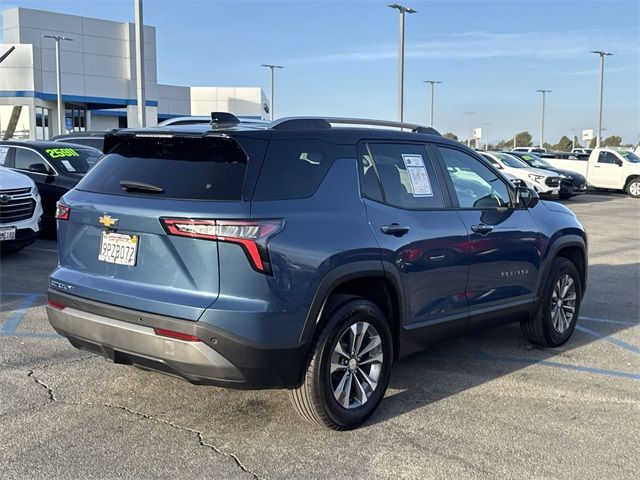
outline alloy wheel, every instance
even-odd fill
[[[640,181],[633,181],[629,186],[629,192],[634,196],[640,196]]]
[[[366,322],[358,322],[349,326],[341,335],[332,353],[330,368],[330,381],[334,397],[340,406],[346,409],[358,408],[366,403],[377,388],[382,370],[384,358],[381,337],[374,326]]]
[[[577,295],[575,282],[571,276],[565,273],[557,281],[554,287],[551,300],[551,317],[554,329],[559,333],[564,333],[569,327],[573,319],[575,311]]]

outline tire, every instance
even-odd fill
[[[367,299],[344,295],[329,298],[320,323],[320,329],[312,347],[310,359],[301,386],[288,392],[294,407],[301,416],[310,423],[336,430],[348,430],[360,426],[372,415],[382,400],[388,384],[393,358],[393,345],[391,331],[388,321],[378,306]],[[362,337],[360,352],[365,352],[361,358],[350,354],[348,342],[343,342],[352,338],[352,327],[357,325]],[[375,387],[365,381],[365,372],[369,379],[374,379]],[[379,340],[380,343],[367,352],[363,351]],[[331,374],[332,360],[334,368],[340,363],[340,368]],[[334,391],[342,392],[341,401],[336,398]],[[337,353],[339,348],[348,356]],[[364,324],[369,325],[363,333]],[[359,360],[368,364],[358,364]],[[348,385],[355,389],[352,393]],[[373,357],[381,362],[371,360]]]
[[[559,257],[554,259],[551,269],[545,283],[542,295],[535,312],[528,320],[521,322],[521,328],[526,337],[532,342],[545,347],[557,347],[567,342],[572,335],[579,317],[582,289],[580,277],[575,265],[566,258]],[[563,290],[561,281],[568,278],[572,282],[563,299],[564,306],[558,306],[555,299],[558,292]],[[567,313],[573,307],[573,313],[569,319]],[[575,298],[570,300],[572,290]],[[553,315],[556,311],[559,316]]]
[[[640,198],[640,177],[634,177],[628,181],[625,187],[625,192],[630,196],[634,198]]]

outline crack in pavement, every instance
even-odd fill
[[[47,390],[50,402],[65,403],[71,405],[83,406],[104,407],[118,409],[145,419],[158,422],[172,427],[176,429],[191,433],[196,435],[199,444],[212,450],[218,454],[233,460],[237,467],[257,480],[263,480],[264,477],[261,477],[243,464],[237,455],[227,452],[216,446],[205,441],[203,432],[187,427],[179,425],[171,421],[156,417],[152,415],[132,409],[123,405],[107,403],[81,402],[76,402],[63,400],[59,400],[56,396],[53,388],[38,378],[35,373],[36,369],[41,368],[46,368],[47,364],[43,367],[36,367],[30,370],[26,377],[31,378],[39,385]]]

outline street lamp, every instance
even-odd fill
[[[444,82],[431,80],[427,80],[422,83],[430,83],[431,85],[431,90],[430,111],[430,126],[433,127],[434,125],[434,92],[435,84],[441,84]]]
[[[467,112],[463,112],[464,115],[467,115],[468,119],[468,135],[467,144],[470,148],[471,132],[471,116],[476,114],[478,112],[469,111]]]
[[[281,69],[285,67],[273,64],[263,64],[260,66],[270,69],[270,93],[271,99],[270,118],[272,122],[274,119],[274,107],[275,103],[274,98],[274,69]]]
[[[604,51],[594,51],[590,52],[600,56],[599,83],[599,106],[598,123],[596,141],[596,148],[599,148],[601,143],[602,122],[603,102],[603,93],[604,71],[604,60],[605,56],[610,56],[614,54]]]
[[[57,87],[56,91],[57,97],[58,121],[58,133],[60,136],[63,132],[62,128],[64,123],[64,111],[62,105],[61,82],[60,53],[60,41],[73,41],[73,39],[64,36],[54,35],[42,35],[42,38],[49,38],[55,40],[56,66],[56,73]]]
[[[489,126],[492,126],[492,123],[483,123],[482,126],[484,127],[485,131],[485,150],[489,151]]]
[[[542,102],[541,125],[540,148],[545,148],[543,147],[544,143],[544,133],[545,111],[545,106],[546,94],[552,92],[551,90],[547,90],[539,89],[535,91],[538,92],[542,94]]]
[[[409,7],[398,4],[391,4],[387,6],[400,12],[399,37],[399,54],[398,77],[398,117],[400,122],[403,122],[403,108],[404,86],[404,32],[405,14],[417,13],[417,11]]]

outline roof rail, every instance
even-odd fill
[[[410,130],[414,133],[422,133],[436,135],[441,135],[438,131],[433,128],[411,123],[383,120],[335,117],[286,117],[273,122],[268,126],[273,129],[330,129],[332,124],[375,126],[397,128]]]

